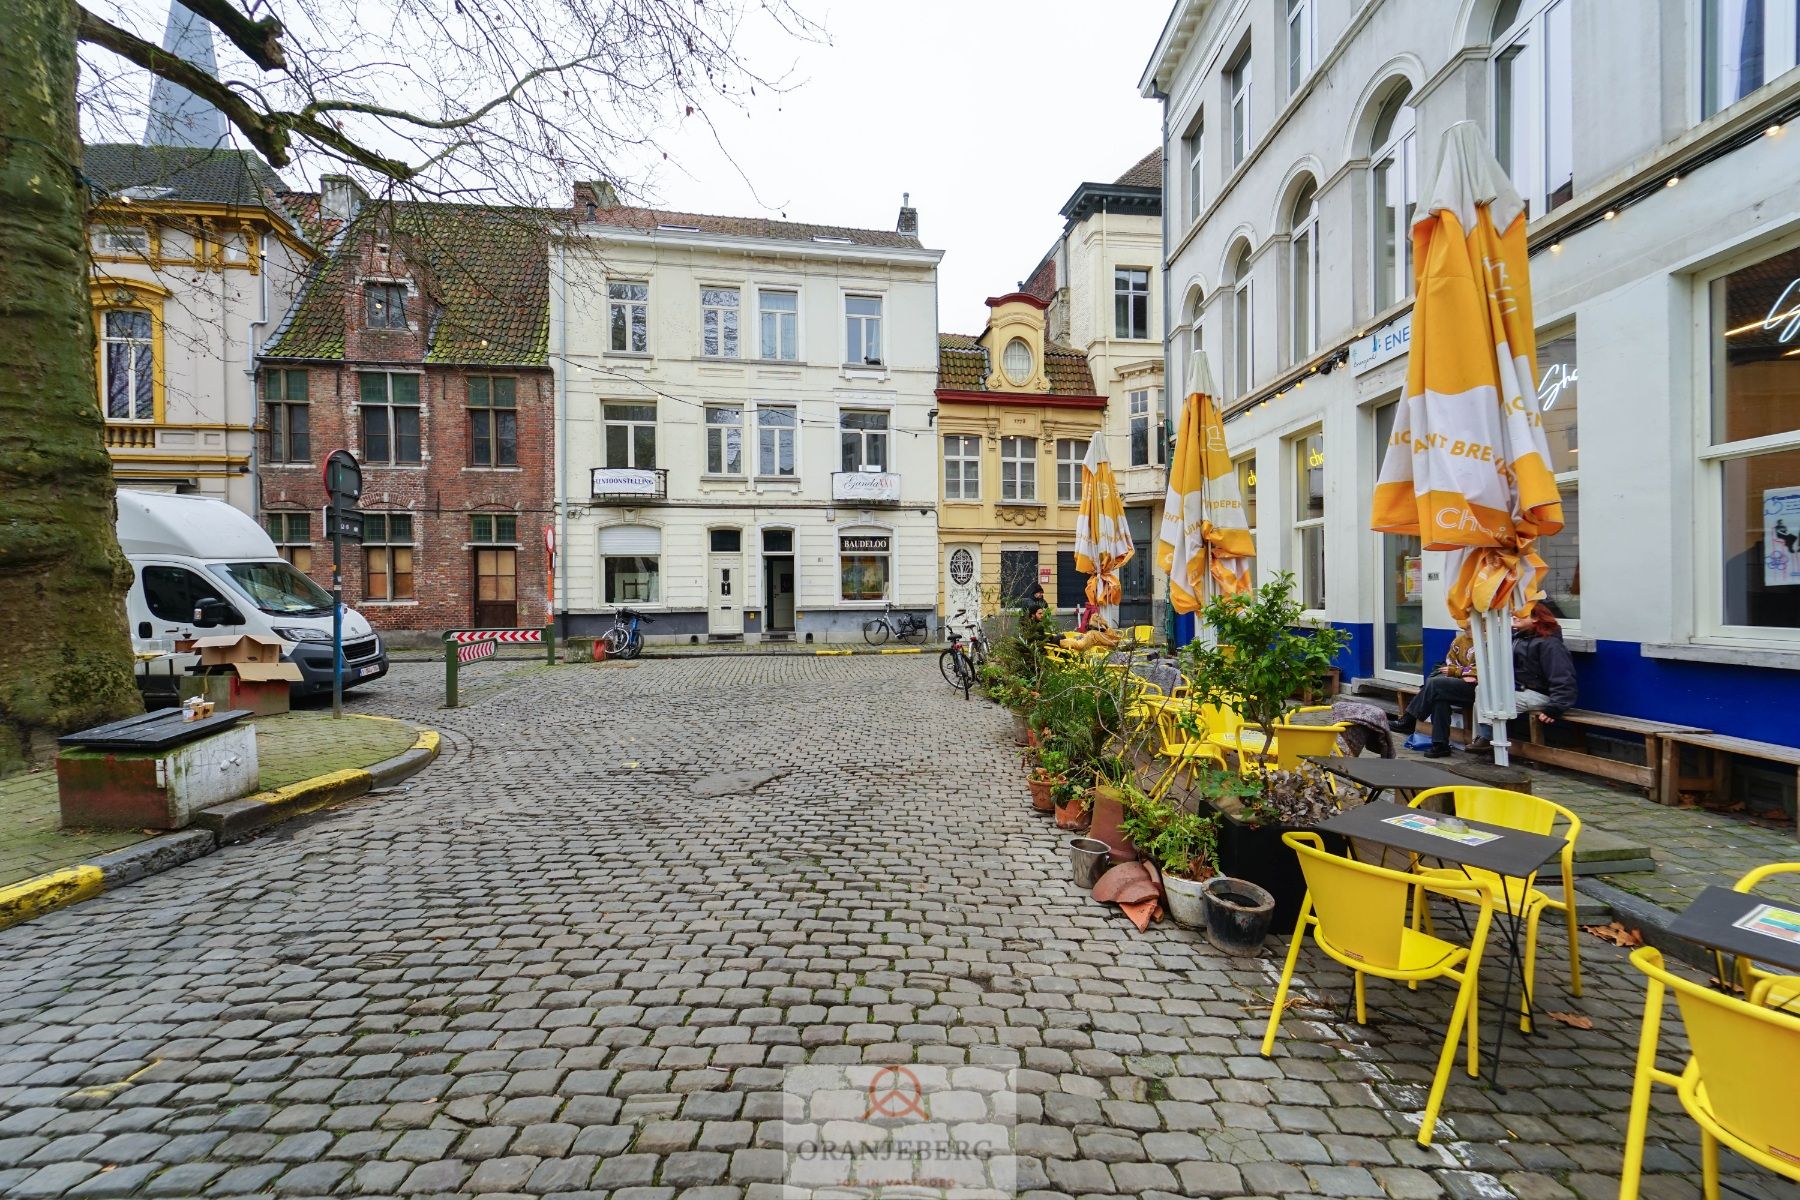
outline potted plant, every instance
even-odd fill
[[[1109,754],[1098,758],[1094,765],[1093,782],[1088,793],[1091,815],[1090,835],[1108,845],[1114,863],[1134,861],[1138,854],[1121,828],[1127,802],[1135,804],[1148,798],[1135,785],[1131,763],[1124,756]]]
[[[1070,759],[1068,752],[1052,745],[1045,747],[1038,752],[1038,761],[1028,776],[1028,785],[1031,792],[1033,809],[1047,813],[1053,809],[1052,789],[1066,780]]]
[[[1131,805],[1123,820],[1124,831],[1140,853],[1158,867],[1170,916],[1178,923],[1191,928],[1203,928],[1206,922],[1203,887],[1217,872],[1217,815],[1185,811],[1166,800],[1143,799]]]
[[[1059,828],[1079,831],[1088,827],[1088,808],[1087,789],[1076,779],[1066,779],[1050,788],[1054,807],[1056,824]]]

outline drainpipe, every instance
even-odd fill
[[[258,250],[258,267],[260,302],[259,315],[247,323],[245,335],[246,362],[244,372],[249,381],[250,393],[249,417],[250,437],[251,516],[260,521],[261,484],[259,454],[259,439],[254,428],[258,401],[256,385],[256,358],[259,347],[258,333],[267,325],[269,316],[268,255],[269,234],[265,232],[259,235]]]
[[[1178,386],[1184,389],[1180,400],[1185,403],[1185,376],[1179,372],[1174,360],[1172,337],[1174,326],[1171,316],[1171,290],[1169,250],[1172,244],[1171,217],[1167,184],[1170,104],[1167,94],[1158,94],[1162,105],[1161,132],[1164,155],[1164,189],[1161,206],[1162,246],[1161,288],[1163,307],[1165,375],[1163,393],[1164,427],[1161,432],[1165,446],[1169,445],[1168,426]],[[1176,635],[1176,614],[1169,600],[1170,590],[1165,579],[1164,592],[1164,629],[1166,644],[1174,647]],[[1167,471],[1172,469],[1173,463],[1165,459],[1165,492]],[[1155,577],[1153,573],[1153,604],[1155,589]]]
[[[564,482],[567,458],[567,325],[564,248],[560,240],[553,240],[555,264],[551,282],[555,312],[554,392],[553,419],[555,423],[556,451],[553,483],[555,488],[554,505],[557,534],[557,605],[562,615],[562,636],[569,637],[568,556],[571,550],[568,534],[567,496]],[[557,614],[553,608],[551,619],[554,626]]]

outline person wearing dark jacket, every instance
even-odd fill
[[[1527,615],[1513,617],[1513,662],[1517,707],[1521,714],[1531,713],[1537,721],[1548,724],[1577,703],[1577,678],[1572,658],[1562,638],[1560,624],[1548,604],[1535,602]],[[1479,736],[1466,747],[1471,753],[1483,753],[1491,750],[1489,726],[1482,724]]]
[[[1432,724],[1431,746],[1424,751],[1426,758],[1450,757],[1449,736],[1453,708],[1470,704],[1476,694],[1476,677],[1472,638],[1467,632],[1460,632],[1453,641],[1439,670],[1427,679],[1398,721],[1390,726],[1393,732],[1408,736],[1415,731],[1418,720],[1427,718]]]

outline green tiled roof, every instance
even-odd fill
[[[976,336],[951,333],[939,333],[939,389],[963,391],[983,391],[991,369],[987,353]],[[1075,349],[1046,341],[1046,372],[1051,386],[1049,394],[1063,396],[1092,396],[1096,394],[1085,355]],[[998,398],[1029,403],[1030,393],[993,393]]]
[[[362,310],[346,296],[364,247],[372,240],[393,242],[412,264],[426,302],[427,340],[424,362],[504,366],[544,366],[548,364],[548,237],[561,215],[545,210],[437,203],[373,201],[333,239],[326,255],[316,264],[300,298],[262,353],[263,358],[340,359],[345,355],[345,320]]]

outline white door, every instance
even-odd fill
[[[708,631],[710,636],[741,636],[744,632],[742,606],[745,590],[741,557],[741,533],[737,530],[712,530],[709,534],[709,618]]]
[[[978,620],[981,615],[981,548],[979,544],[950,544],[946,549],[945,572],[946,622],[960,628]],[[967,612],[960,620],[956,614],[960,611]]]

